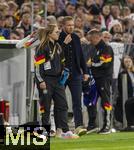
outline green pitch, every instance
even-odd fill
[[[53,150],[134,150],[134,132],[117,132],[119,133],[114,133],[107,135],[99,135],[94,133],[94,134],[87,135],[83,136],[78,139],[61,139],[55,138],[51,139],[50,149]]]

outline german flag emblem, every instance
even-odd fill
[[[44,106],[40,106],[40,112],[41,114],[45,112]]]
[[[34,63],[35,65],[39,65],[47,61],[46,60],[46,59],[44,55],[39,55],[41,56],[35,57],[35,62]]]
[[[100,60],[104,62],[104,63],[108,63],[112,61],[112,59],[111,55],[105,55],[107,54],[100,56]]]
[[[105,103],[104,105],[104,109],[107,110],[112,110],[112,107],[110,103]]]

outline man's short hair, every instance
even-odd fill
[[[101,37],[102,33],[100,30],[96,29],[91,29],[90,32],[89,30],[87,34],[90,35],[100,35]]]
[[[64,24],[68,21],[74,21],[73,17],[69,16],[65,16],[63,20],[63,24]]]

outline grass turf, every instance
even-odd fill
[[[50,146],[50,150],[134,150],[134,132],[117,132],[119,133],[114,133],[106,135],[92,134],[83,136],[78,139],[61,139],[55,138],[51,139]]]

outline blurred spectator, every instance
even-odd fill
[[[62,30],[63,26],[63,21],[64,17],[62,16],[61,16],[57,18],[57,23],[59,30]]]
[[[1,3],[0,4],[0,11],[2,12],[3,16],[4,16],[8,15],[9,9],[9,7],[7,3],[5,2]]]
[[[125,103],[125,110],[127,122],[127,130],[133,130],[134,132],[134,128],[130,127],[134,125],[134,59],[130,58],[132,57],[127,55],[123,57],[122,62],[122,68],[123,70],[119,73],[118,80],[118,90],[119,92],[118,97],[116,102],[115,111],[115,117],[117,121],[122,122],[123,122],[123,92],[122,81],[122,77],[125,73],[127,76],[127,86],[128,94],[128,98]]]
[[[132,44],[133,40],[133,38],[132,34],[128,33],[124,33],[123,36],[123,42],[126,44]]]
[[[32,26],[39,28],[41,25],[42,21],[42,17],[40,15],[36,14],[35,16],[34,14],[34,25]]]
[[[95,2],[92,0],[85,0],[84,5],[84,6],[86,13],[89,13],[90,6]]]
[[[119,4],[115,4],[111,5],[111,14],[114,20],[115,19],[119,19],[121,14],[121,10],[120,9]]]
[[[40,6],[38,2],[35,2],[34,5],[34,15],[38,15],[40,11]]]
[[[122,12],[122,16],[123,18],[128,17],[131,13],[131,12],[130,8],[126,6],[127,7],[123,7]]]
[[[73,16],[75,13],[75,5],[69,2],[68,2],[65,7],[65,10],[61,11],[60,13],[56,15],[57,17],[62,16]]]
[[[129,33],[124,33],[123,36],[123,41],[125,45],[125,53],[129,55],[133,58],[134,58],[134,48],[133,39],[133,35]]]
[[[126,18],[125,18],[122,20],[122,24],[123,32],[131,32],[132,31],[131,27],[132,29],[131,20],[132,19]]]
[[[90,26],[90,30],[95,28],[101,31],[101,23],[99,19],[100,18],[94,18],[91,22]]]
[[[102,29],[108,29],[108,26],[109,24],[112,20],[110,9],[110,5],[104,5],[102,8],[102,13],[101,17]]]
[[[25,33],[25,38],[29,33],[30,35],[31,29],[31,14],[29,12],[25,12],[21,14],[21,19],[19,24],[18,27],[22,27],[24,29]]]
[[[20,40],[20,36],[18,32],[14,30],[12,32],[11,30],[10,36],[10,40]]]
[[[85,18],[84,9],[83,4],[82,3],[78,3],[76,6],[76,16],[77,16],[83,19]]]
[[[31,4],[29,3],[23,3],[20,10],[20,13],[27,12],[31,13],[32,11]]]
[[[108,28],[109,32],[113,35],[116,33],[122,33],[123,32],[122,25],[118,20],[114,20],[110,22]]]
[[[75,28],[82,29],[83,31],[84,26],[84,22],[83,18],[82,18],[78,16],[76,16],[74,20],[74,21]]]
[[[8,15],[15,16],[13,15],[17,12],[18,6],[14,1],[11,0],[7,2],[8,6],[9,6],[9,10]]]
[[[47,7],[47,16],[51,15],[55,16],[56,9],[54,0],[48,0]]]
[[[64,10],[65,8],[65,4],[66,0],[55,0],[56,10],[57,14],[58,13]]]
[[[5,18],[5,28],[11,29],[10,30],[14,28],[15,25],[13,16],[9,15],[8,14]]]
[[[102,34],[102,39],[107,43],[111,42],[112,38],[112,35],[107,31],[103,31]]]
[[[14,30],[17,31],[19,34],[20,39],[23,39],[25,34],[24,31],[24,29],[20,27],[18,27]]]
[[[104,0],[94,0],[95,4],[97,4],[100,8],[103,4]]]
[[[116,33],[113,35],[112,42],[117,42],[122,43],[123,41],[122,34],[120,33]]]
[[[100,15],[101,9],[100,11],[100,6],[96,4],[91,4],[93,5],[90,5],[89,9],[89,13],[96,16],[96,15]]]
[[[3,36],[3,40],[5,37],[5,39],[9,39],[10,31],[10,30],[5,28],[5,20],[6,20],[5,16],[1,13],[0,14],[0,33],[1,39]]]

